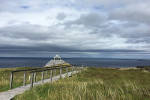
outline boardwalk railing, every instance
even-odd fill
[[[26,75],[27,77],[26,73],[29,72],[31,77],[30,76],[30,81],[31,87],[32,89],[34,82],[38,81],[36,80],[37,76],[37,73],[40,72],[41,72],[41,78],[42,76],[41,80],[43,83],[45,78],[46,79],[44,76],[44,72],[50,71],[50,77],[49,77],[52,83],[52,77],[55,76],[56,76],[56,70],[60,70],[59,71],[60,78],[62,78],[62,72],[64,68],[66,70],[64,70],[67,74],[68,77],[69,73],[68,75],[69,70],[67,69],[70,69],[73,73],[74,70],[78,70],[79,68],[80,67],[68,66],[70,67],[66,66],[68,67],[64,66],[65,67],[61,66],[62,67],[58,66],[53,66],[55,67],[50,67],[36,68],[29,69],[19,70],[11,71],[10,80],[10,89],[14,88],[13,87],[14,78],[14,74],[18,72],[23,72],[24,73],[23,76],[23,86],[27,85],[26,84]]]

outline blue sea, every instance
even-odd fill
[[[112,59],[106,58],[63,58],[65,61],[70,63],[71,64],[76,65],[80,65],[94,67],[128,67],[145,66],[150,66],[150,60],[142,59],[116,59],[110,58]],[[4,68],[17,67],[43,67],[48,61],[52,59],[53,58],[31,58],[15,57],[1,57],[0,60],[0,68]]]

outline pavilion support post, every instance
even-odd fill
[[[12,89],[13,85],[13,72],[11,72],[10,79],[10,89]]]
[[[52,68],[50,75],[51,83],[52,81],[53,74],[53,70]]]
[[[26,84],[26,72],[25,70],[24,75],[23,86],[27,85]]]
[[[34,74],[35,73],[31,73],[31,81],[30,86],[32,89],[33,86]]]
[[[77,71],[77,66],[74,66],[74,71]]]

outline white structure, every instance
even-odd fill
[[[63,61],[59,55],[57,55],[44,66],[46,67],[50,67],[56,65],[62,64],[66,63],[64,60]]]
[[[54,58],[54,60],[61,60],[61,57],[58,55],[57,54]]]

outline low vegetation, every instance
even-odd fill
[[[150,71],[150,66],[137,66],[136,68],[140,69],[141,70],[145,70]]]
[[[114,69],[108,68],[110,69],[102,68],[86,68],[88,69],[79,74],[74,75],[70,78],[62,79],[58,81],[53,83],[49,83],[32,88],[34,89],[29,90],[22,94],[15,97],[14,100],[150,100],[150,77],[149,79],[150,74],[149,72],[145,72],[139,69],[132,69],[124,70]]]
[[[29,69],[27,68],[23,68],[25,67],[19,68],[20,67],[16,68],[0,68],[0,92],[4,91],[9,90],[9,86],[10,76],[10,72],[15,70],[22,69]],[[13,88],[14,86],[14,88],[19,86],[24,83],[22,82],[23,80],[23,73],[16,73],[14,76],[14,81],[15,79],[14,84]]]

